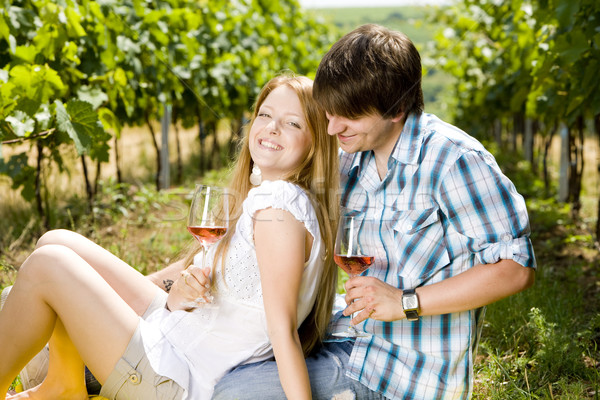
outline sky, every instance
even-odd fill
[[[385,7],[394,6],[417,5],[435,5],[451,3],[451,0],[299,0],[301,5],[306,8],[314,8],[357,7]]]

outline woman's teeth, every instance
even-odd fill
[[[266,141],[262,140],[260,144],[265,147],[275,150],[279,150],[283,148],[282,147],[276,144]]]

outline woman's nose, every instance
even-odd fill
[[[279,120],[274,119],[272,120],[271,120],[267,126],[267,130],[269,134],[279,134],[280,132],[280,125],[278,121]]]

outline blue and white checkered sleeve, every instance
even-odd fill
[[[458,232],[468,238],[466,243],[470,251],[476,254],[479,262],[486,264],[495,263],[502,259],[511,259],[526,267],[535,267],[535,258],[529,237],[530,233],[529,221],[524,199],[516,190],[513,183],[503,174],[492,155],[485,151],[472,150],[464,153],[456,162],[442,181],[440,191],[440,204],[449,221]]]

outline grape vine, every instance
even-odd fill
[[[524,156],[536,172],[540,157],[547,188],[549,185],[547,159],[550,142],[562,125],[564,134],[562,167],[566,177],[564,190],[559,196],[561,200],[570,202],[575,213],[579,210],[583,167],[584,135],[585,128],[600,136],[600,81],[597,76],[600,69],[600,3],[594,0],[509,0],[497,1],[463,0],[455,5],[441,10],[432,19],[441,27],[436,37],[433,59],[435,63],[456,78],[450,97],[456,100],[455,117],[462,127],[480,137],[488,137],[515,150],[522,137]],[[534,156],[533,137],[537,132],[543,139],[538,157]]]
[[[14,188],[20,188],[24,198],[36,202],[38,211],[44,214],[42,169],[50,163],[63,166],[59,147],[74,146],[83,163],[84,179],[90,201],[95,191],[88,175],[87,161],[96,162],[96,178],[102,164],[108,160],[110,146],[116,146],[123,126],[151,125],[166,109],[172,110],[172,123],[187,127],[198,126],[201,141],[215,136],[216,123],[225,118],[234,122],[234,132],[238,130],[244,111],[248,110],[259,88],[278,71],[288,69],[301,74],[313,74],[320,58],[334,39],[331,29],[303,12],[296,0],[106,0],[100,1],[78,0],[2,0],[0,10],[0,142],[3,146],[28,143],[29,149],[5,159],[0,155],[0,173],[11,177]],[[213,167],[207,153],[202,159],[204,170]],[[151,129],[160,171],[159,146]],[[37,152],[36,162],[30,166],[29,152]]]

